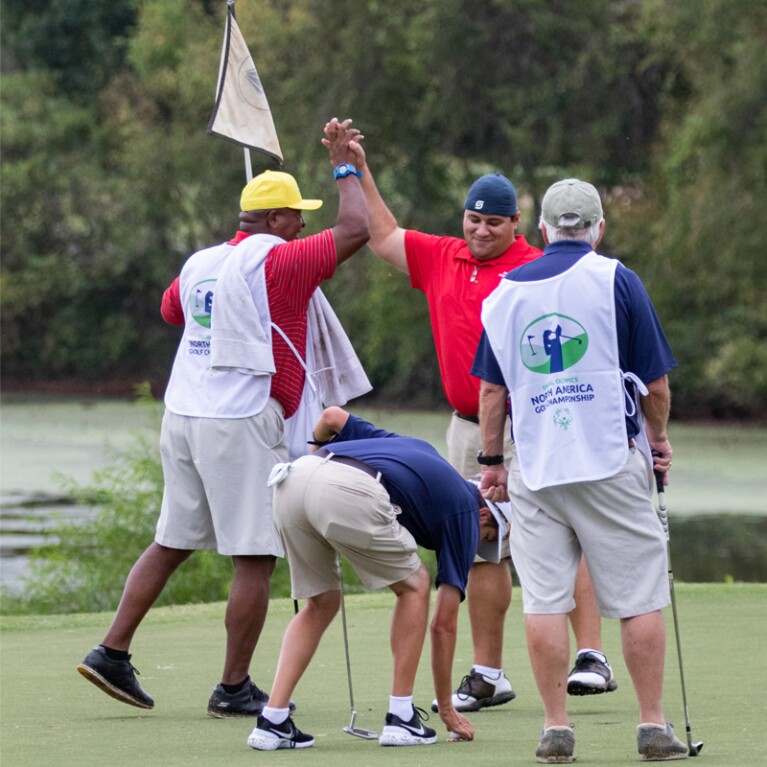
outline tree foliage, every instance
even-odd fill
[[[385,198],[403,226],[459,236],[463,195],[476,174],[497,169],[515,180],[523,206],[522,230],[536,243],[537,203],[551,180],[575,174],[597,183],[605,196],[608,224],[603,251],[620,257],[646,280],[680,364],[672,379],[677,415],[763,415],[767,398],[767,277],[758,247],[765,237],[767,118],[765,114],[767,10],[764,4],[724,0],[415,0],[383,3],[379,0],[238,0],[237,15],[266,89],[289,171],[296,175],[305,194],[329,201],[308,219],[311,231],[333,224],[335,191],[319,138],[326,119],[350,115],[366,136],[367,152]],[[75,0],[33,0],[24,6],[2,0],[2,339],[6,377],[165,378],[177,336],[158,317],[159,298],[189,252],[230,236],[237,223],[236,195],[243,181],[241,149],[205,134],[215,90],[226,5],[222,0],[119,0],[107,6]],[[355,343],[381,397],[427,405],[443,402],[423,296],[409,289],[408,280],[365,252],[340,268],[326,290]],[[254,157],[254,171],[274,166],[270,159]]]

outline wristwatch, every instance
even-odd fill
[[[483,451],[478,451],[477,456],[477,461],[480,465],[487,466],[493,466],[500,465],[504,463],[504,454],[485,456],[481,452]]]
[[[335,179],[339,179],[344,178],[350,175],[356,175],[359,179],[362,175],[362,172],[358,171],[354,165],[346,163],[341,163],[334,168],[333,174]]]

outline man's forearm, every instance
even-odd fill
[[[460,594],[456,588],[442,584],[438,589],[435,610],[431,625],[431,652],[432,672],[436,699],[441,713],[452,706],[452,671],[456,642],[458,608],[460,604]]]
[[[374,243],[383,239],[399,226],[397,221],[380,194],[369,167],[366,165],[360,181],[367,203],[370,218],[371,238],[370,245],[374,248]]]
[[[366,200],[357,178],[352,175],[338,180],[339,206],[336,222],[333,229],[337,253],[337,260],[340,264],[359,250],[369,239],[369,224]]]
[[[369,219],[370,238],[368,244],[374,254],[394,266],[398,270],[408,274],[407,261],[404,240],[404,230],[399,227],[396,219],[384,201],[378,189],[369,167],[365,164],[360,181],[367,204]]]
[[[315,424],[312,435],[313,440],[321,445],[330,441],[342,431],[349,417],[349,413],[338,407],[334,406],[326,409],[322,413]]]
[[[670,392],[667,375],[648,384],[648,395],[641,398],[640,402],[645,422],[646,433],[650,442],[661,442],[667,440],[667,427],[670,410]]]
[[[502,386],[482,380],[481,384],[479,404],[479,417],[482,442],[482,452],[486,455],[503,455],[504,437],[504,431],[506,422],[508,389]]]
[[[668,484],[668,472],[671,466],[673,450],[668,438],[667,427],[670,409],[670,393],[667,375],[647,384],[649,394],[641,398],[640,403],[645,423],[645,430],[653,455],[653,471],[663,476],[663,485]]]

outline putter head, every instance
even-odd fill
[[[343,728],[342,731],[354,736],[370,740],[378,740],[378,734],[373,731],[358,727],[353,727],[349,726]]]
[[[354,736],[370,740],[378,740],[378,735],[376,732],[355,726],[357,712],[352,707],[350,724],[342,729],[342,731]]]

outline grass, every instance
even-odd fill
[[[101,639],[112,614],[89,614],[7,617],[2,622],[0,713],[2,767],[100,766],[173,767],[177,765],[273,766],[299,762],[306,767],[401,765],[463,765],[470,759],[484,765],[530,765],[542,720],[541,708],[527,659],[519,594],[515,596],[507,621],[505,664],[519,697],[507,706],[470,715],[477,731],[474,743],[446,743],[442,723],[436,722],[441,742],[430,748],[401,749],[395,752],[340,732],[350,717],[340,617],[333,623],[296,694],[299,726],[316,736],[316,746],[299,754],[254,752],[245,744],[252,720],[212,720],[205,715],[206,701],[221,672],[224,604],[170,607],[151,610],[132,647],[142,686],[156,698],[155,710],[147,712],[116,702],[79,677],[74,668],[91,646]],[[710,767],[758,762],[762,750],[763,693],[767,686],[764,640],[767,630],[767,584],[682,584],[676,585],[688,696],[694,739],[706,742],[701,758]],[[636,762],[635,739],[636,709],[631,685],[620,655],[618,622],[603,622],[603,643],[616,671],[619,689],[608,695],[570,700],[569,711],[576,728],[578,764],[611,765]],[[359,726],[380,730],[387,702],[390,673],[388,627],[393,599],[387,592],[347,596],[355,700]],[[282,634],[293,610],[291,599],[274,600],[252,667],[256,681],[267,688],[271,683]],[[668,646],[665,711],[684,739],[684,724],[671,614],[667,611]],[[462,610],[455,670],[456,683],[472,663],[466,609]],[[432,697],[427,647],[416,684],[416,703],[427,709]]]

